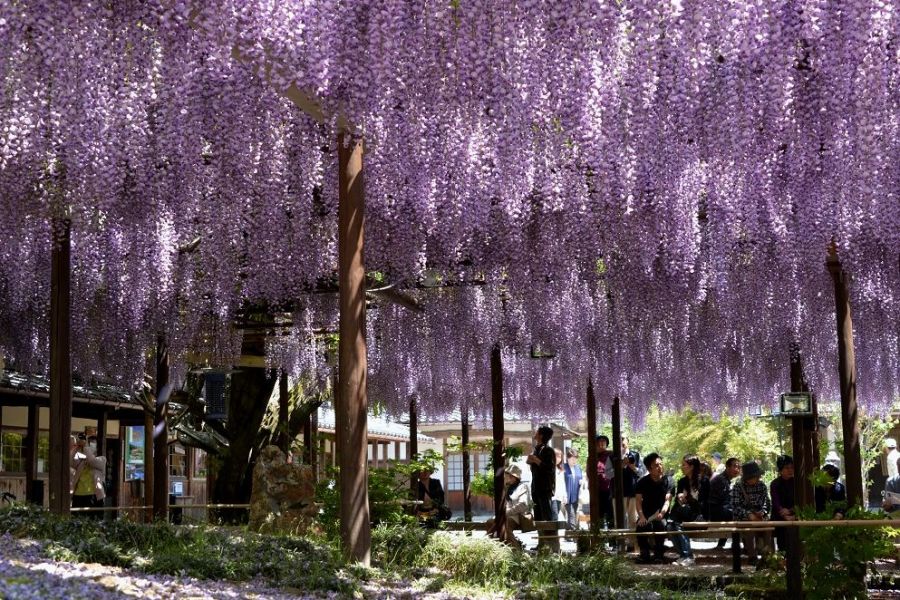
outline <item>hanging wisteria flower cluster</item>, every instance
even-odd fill
[[[834,302],[824,258],[832,245],[851,276],[861,401],[882,409],[898,397],[900,339],[900,6],[889,0],[726,2],[715,0],[540,1],[282,1],[162,2],[131,0],[110,5],[43,0],[3,4],[0,19],[0,347],[25,368],[39,368],[47,353],[50,241],[59,219],[72,220],[76,365],[81,372],[133,380],[157,334],[164,333],[178,356],[196,348],[225,363],[241,350],[232,320],[252,306],[293,312],[294,338],[270,343],[270,360],[294,371],[322,369],[314,330],[332,325],[333,317],[313,314],[304,298],[333,284],[336,259],[336,128],[347,124],[366,142],[367,265],[403,288],[437,281],[437,287],[415,291],[427,308],[423,315],[381,303],[370,316],[371,382],[379,401],[400,412],[414,393],[434,414],[467,404],[483,414],[489,404],[488,355],[495,342],[504,346],[508,398],[521,415],[581,414],[586,378],[592,376],[602,399],[618,393],[633,416],[653,400],[672,407],[690,403],[715,411],[765,404],[787,385],[788,347],[799,343],[810,384],[823,398],[837,397]],[[554,359],[530,359],[531,346],[554,348]],[[315,119],[288,100],[300,97]]]

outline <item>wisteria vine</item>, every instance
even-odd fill
[[[417,393],[426,412],[445,415],[465,402],[483,414],[489,405],[488,355],[495,342],[504,346],[511,410],[534,416],[581,415],[585,380],[592,376],[601,398],[619,394],[634,420],[650,402],[739,411],[768,401],[786,386],[789,344],[799,343],[810,384],[824,399],[837,397],[833,298],[824,260],[832,243],[852,279],[860,399],[874,409],[886,409],[900,394],[900,10],[895,0],[688,1],[395,0],[171,2],[136,0],[107,4],[33,0],[0,6],[0,348],[22,369],[46,368],[50,246],[54,221],[70,219],[73,237],[75,362],[78,372],[128,383],[138,378],[156,335],[165,334],[176,357],[198,352],[226,365],[241,351],[241,334],[231,324],[249,306],[293,312],[293,332],[269,341],[272,364],[324,377],[319,329],[334,326],[333,296],[311,294],[333,285],[336,260],[336,126],[346,122],[366,141],[367,265],[424,302],[424,315],[380,302],[370,316],[372,396],[396,413]],[[303,114],[282,92],[298,89],[318,103],[324,123]],[[556,349],[552,361],[528,358],[533,345]]]

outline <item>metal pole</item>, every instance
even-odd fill
[[[836,249],[832,246],[826,265],[833,278],[835,298],[838,348],[838,365],[840,384],[845,470],[848,504],[852,506],[864,506],[862,476],[862,465],[856,389],[856,371],[848,277],[837,257]]]
[[[364,219],[363,144],[361,139],[341,132],[337,139],[339,159],[339,216],[338,239],[339,269],[339,381],[340,391],[335,413],[337,428],[341,431],[340,474],[341,508],[340,513],[341,538],[345,556],[367,567],[371,559],[370,513],[368,500],[367,419],[367,354],[365,334],[366,301],[365,294],[365,271],[363,257],[364,235]]]
[[[493,438],[492,460],[494,471],[494,489],[495,529],[497,537],[502,540],[506,540],[506,517],[504,496],[505,492],[504,477],[505,473],[504,422],[502,358],[500,345],[498,341],[493,347],[491,353],[492,422]]]
[[[70,221],[63,219],[54,219],[51,261],[50,354],[50,440],[49,473],[49,505],[52,512],[58,514],[69,514],[71,502],[70,495],[71,476],[70,471],[72,405],[71,352],[70,344],[71,306],[71,252]]]
[[[152,431],[153,447],[153,476],[152,480],[153,498],[153,519],[166,521],[168,517],[169,491],[168,480],[169,455],[168,450],[168,427],[167,422],[168,402],[160,402],[163,389],[169,382],[169,358],[168,347],[164,337],[160,335],[157,340],[156,355],[156,400]]]

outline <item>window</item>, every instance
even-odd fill
[[[172,477],[185,477],[187,463],[185,449],[178,445],[172,443],[169,447],[169,475]]]
[[[194,454],[194,467],[192,471],[193,473],[192,477],[197,478],[205,478],[207,475],[207,453],[199,449],[195,449]]]
[[[479,453],[474,456],[475,462],[478,473],[491,475],[489,460],[491,458],[489,453]]]
[[[37,464],[37,472],[41,474],[45,474],[49,472],[49,431],[40,431],[38,437]]]
[[[462,490],[463,486],[462,475],[462,454],[451,454],[447,456],[447,490],[450,491]]]
[[[447,490],[460,491],[463,489],[463,482],[462,453],[447,455]],[[470,482],[475,468],[479,472],[488,472],[487,470],[489,455],[485,453],[471,453],[470,456],[469,468]]]
[[[9,472],[16,472],[20,473],[25,471],[24,448],[25,433],[4,430],[0,439],[0,471]]]

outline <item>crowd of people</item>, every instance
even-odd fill
[[[609,437],[599,434],[595,440],[598,501],[603,527],[613,528],[613,483],[616,476],[622,477],[625,526],[638,534],[656,533],[662,535],[636,535],[628,541],[639,550],[638,561],[644,563],[665,562],[666,538],[670,539],[678,556],[676,563],[686,566],[695,563],[690,538],[684,534],[684,523],[704,521],[772,521],[775,531],[775,539],[766,531],[746,533],[742,538],[743,548],[753,564],[764,560],[776,546],[781,551],[787,544],[785,530],[776,523],[796,520],[794,490],[794,466],[792,457],[783,454],[776,459],[776,476],[768,486],[762,481],[763,471],[758,461],[742,461],[737,457],[724,458],[715,452],[707,463],[694,453],[682,456],[679,478],[668,476],[661,456],[654,451],[643,458],[629,447],[628,437],[622,437],[622,471],[615,470]],[[507,468],[507,513],[513,515],[511,530],[524,519],[564,521],[568,528],[578,528],[578,513],[586,502],[587,478],[576,451],[570,448],[565,454],[548,446],[554,432],[548,427],[539,427],[535,433],[533,452],[525,459],[531,470],[530,494],[521,480],[521,469],[515,466]],[[846,508],[846,490],[839,480],[840,471],[834,464],[825,464],[822,469],[830,481],[815,488],[816,512],[829,510],[835,519],[843,518]],[[725,548],[727,537],[718,541],[718,548]],[[892,480],[900,494],[899,476]]]
[[[763,470],[758,461],[747,461],[714,453],[705,462],[696,454],[683,455],[680,465],[680,478],[668,475],[662,456],[654,451],[644,457],[630,447],[628,437],[622,438],[620,471],[615,466],[608,436],[598,435],[595,440],[598,503],[601,527],[614,528],[613,484],[616,477],[622,477],[625,527],[637,534],[628,538],[628,550],[639,550],[638,563],[670,562],[665,556],[667,538],[671,540],[679,565],[688,566],[695,563],[690,539],[684,532],[686,522],[772,521],[776,536],[765,530],[748,532],[742,536],[742,546],[753,565],[763,560],[776,548],[783,550],[787,543],[786,528],[776,524],[797,519],[794,492],[794,464],[791,456],[783,455],[776,459],[776,475],[769,485],[763,482]],[[517,530],[529,531],[535,521],[558,521],[571,530],[579,528],[579,516],[589,502],[587,466],[573,447],[564,451],[551,447],[552,428],[541,425],[534,434],[532,452],[524,459],[531,472],[531,485],[523,482],[523,469],[514,463],[505,468],[506,542],[520,546],[513,532]],[[840,469],[832,463],[821,467],[829,480],[814,489],[816,513],[829,512],[834,519],[842,519],[846,511],[846,490],[840,480]],[[444,494],[437,479],[430,479],[431,472],[423,472],[419,487],[419,499],[434,518],[444,502]],[[888,480],[884,509],[900,509],[900,474]],[[892,450],[897,455],[891,466],[900,473],[900,455],[894,442]],[[721,549],[727,545],[727,538],[721,538],[716,546]]]

